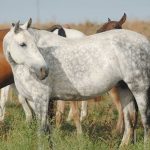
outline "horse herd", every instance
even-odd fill
[[[46,30],[31,28],[32,19],[21,25],[18,21],[15,25],[13,22],[11,29],[0,30],[1,43],[0,54],[0,86],[1,90],[0,111],[0,120],[4,120],[5,108],[5,104],[7,100],[8,92],[11,84],[15,83],[18,93],[19,101],[22,105],[26,115],[26,119],[29,123],[32,118],[32,109],[37,118],[38,127],[38,132],[47,131],[50,125],[48,120],[49,116],[49,110],[52,109],[49,105],[52,100],[57,100],[56,123],[56,127],[60,126],[65,107],[65,101],[70,101],[70,109],[68,119],[73,119],[76,125],[77,131],[78,134],[82,133],[81,121],[86,117],[87,113],[88,98],[96,98],[103,93],[108,91],[119,112],[119,116],[117,124],[117,129],[121,131],[124,129],[124,134],[122,139],[121,146],[128,144],[130,141],[135,142],[135,128],[137,123],[138,109],[139,109],[144,130],[144,142],[148,141],[149,134],[150,118],[149,89],[150,85],[150,43],[147,38],[140,34],[129,30],[122,29],[122,25],[126,19],[126,15],[125,13],[119,21],[111,21],[110,19],[99,29],[98,29],[96,34],[88,36],[77,30],[64,28],[60,25],[56,25]],[[78,105],[78,100],[83,100],[81,106],[81,114],[79,114]]]

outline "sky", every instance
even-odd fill
[[[38,20],[42,23],[49,22],[55,21],[54,22],[66,24],[64,23],[82,23],[86,21],[96,22],[98,23],[105,22],[109,16],[112,20],[117,20],[121,18],[124,12],[127,14],[127,19],[130,20],[134,19],[143,20],[150,20],[150,0],[0,0],[1,4],[0,5],[0,23],[8,23],[17,22],[19,19],[22,23],[23,22],[27,21],[30,17],[33,19],[33,22],[37,22]]]

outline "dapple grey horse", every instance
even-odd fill
[[[46,63],[35,43],[35,39],[27,32],[22,30],[23,29],[19,29],[19,24],[16,24],[16,26],[12,27],[10,31],[6,35],[4,39],[4,53],[6,54],[6,57],[11,65],[13,70],[14,76],[16,82],[15,83],[18,90],[21,95],[28,99],[32,102],[36,102],[36,106],[35,104],[33,105],[35,112],[37,116],[41,122],[45,119],[48,107],[49,95],[49,87],[42,84],[37,84],[42,80],[47,77],[48,73],[48,68]],[[45,90],[45,94],[37,97],[38,91],[37,89],[44,92]],[[46,101],[42,101],[43,108],[46,109],[41,112],[40,107],[41,109],[41,104],[40,102],[42,98]],[[25,82],[28,82],[28,85],[26,86],[26,90],[23,89]],[[29,86],[33,85],[32,79],[34,79],[35,83],[35,84],[32,88]],[[20,68],[23,68],[22,73]],[[34,72],[36,72],[36,74],[34,77]],[[23,72],[26,74],[24,77]],[[24,54],[21,57],[20,54]],[[31,78],[29,79],[29,81],[27,77]],[[42,124],[45,125],[45,122]],[[6,48],[7,50],[6,52],[5,50]],[[35,62],[33,58],[35,58]],[[35,88],[33,87],[38,86]],[[21,34],[18,33],[23,33]]]
[[[109,90],[121,80],[125,81],[134,95],[140,111],[144,129],[144,140],[147,140],[149,133],[150,116],[149,101],[150,61],[149,63],[150,55],[150,42],[142,35],[132,31],[121,29],[123,30],[114,30],[98,34],[85,37],[85,38],[73,40],[63,38],[48,32],[34,29],[28,29],[28,24],[26,24],[20,28],[18,22],[4,38],[4,50],[6,57],[12,68],[17,89],[23,96],[33,100],[35,103],[35,110],[41,122],[41,129],[45,128],[47,121],[47,102],[49,98],[53,99],[74,100],[86,99],[101,95],[104,92]],[[38,52],[37,52],[39,48],[49,67],[49,75],[44,81],[38,80],[45,78],[47,74],[46,66]],[[39,59],[44,65],[44,69],[39,63]],[[33,57],[34,53],[39,55],[37,58]],[[27,50],[31,47],[30,51]],[[32,55],[29,57],[29,53]],[[20,58],[17,57],[19,54]]]
[[[69,38],[80,38],[84,36],[85,36],[85,34],[77,30],[64,28],[60,25],[55,25],[47,29],[46,30],[65,37],[67,36]],[[70,108],[71,106],[68,117],[69,119],[73,116],[74,116],[73,118],[77,128],[77,133],[82,133],[81,123],[80,122],[79,118],[79,114],[77,106],[77,102],[75,101],[70,101]],[[8,86],[1,89],[0,107],[0,121],[2,121],[4,120],[5,110],[5,105],[8,99],[9,88],[10,90],[11,86],[16,87],[13,85],[8,85]],[[26,121],[29,122],[32,120],[32,112],[28,106],[26,102],[23,98],[19,96],[19,100],[23,107],[26,117]],[[56,120],[56,125],[59,126],[60,124],[61,116],[63,112],[62,113],[62,108],[60,108],[61,105],[63,107],[65,104],[65,102],[60,100],[58,101],[57,102]],[[81,104],[84,105],[84,102]],[[82,110],[81,113],[82,115]]]

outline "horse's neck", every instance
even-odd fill
[[[50,32],[43,30],[41,30],[31,29],[31,34],[33,35],[37,42],[37,45],[40,47],[45,47],[43,48],[52,47],[54,46],[55,47],[62,45],[62,43],[65,43],[65,38]]]

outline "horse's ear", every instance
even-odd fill
[[[30,27],[32,23],[32,19],[30,18],[26,23],[21,26],[21,28],[26,29],[30,28]]]
[[[124,13],[124,14],[120,20],[119,23],[121,26],[126,20],[126,13]]]
[[[17,33],[19,32],[19,25],[20,21],[19,21],[15,24],[12,24],[12,27],[14,25],[14,32]]]
[[[30,18],[27,25],[27,29],[31,27],[32,22],[32,18]]]
[[[108,22],[112,21],[110,20],[112,19],[108,18]]]

